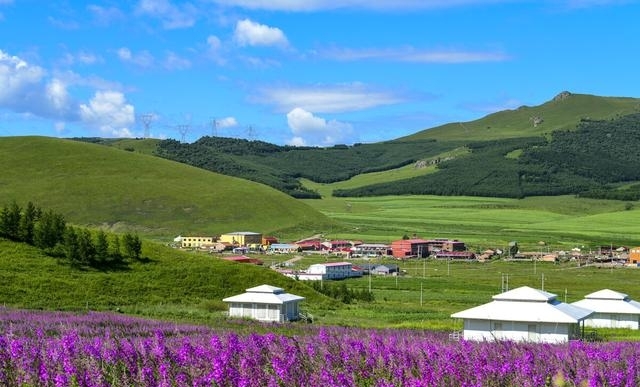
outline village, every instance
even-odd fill
[[[634,248],[603,246],[596,251],[584,252],[576,248],[568,252],[556,251],[521,252],[514,241],[504,250],[488,250],[478,253],[469,251],[463,241],[438,238],[432,239],[409,238],[397,240],[387,244],[340,240],[323,240],[322,236],[316,236],[291,243],[280,243],[277,239],[254,232],[233,232],[215,237],[187,236],[175,238],[173,247],[219,254],[224,260],[259,265],[265,264],[263,259],[250,257],[244,254],[292,254],[294,258],[269,266],[282,275],[301,281],[323,281],[340,280],[368,275],[397,276],[405,274],[397,264],[386,263],[391,259],[402,261],[422,259],[474,262],[483,262],[495,259],[555,262],[574,261],[579,265],[593,265],[637,267],[640,260],[640,246]],[[640,302],[634,301],[626,294],[609,289],[603,289],[584,295],[584,299],[571,303],[560,301],[556,294],[522,285],[493,296],[490,302],[451,314],[451,318],[461,320],[463,328],[450,333],[449,339],[483,341],[506,340],[551,343],[595,339],[593,331],[586,332],[584,328],[609,328],[640,329]],[[294,321],[307,318],[300,308],[303,297],[287,293],[284,289],[266,284],[246,288],[245,293],[222,299],[229,305],[229,317],[247,318],[265,322],[281,322]],[[293,269],[289,267],[300,258],[302,254],[318,254],[335,258],[330,261],[310,264],[306,269]],[[385,263],[377,263],[377,258],[386,258]]]
[[[396,240],[388,244],[346,240],[328,240],[319,235],[289,243],[281,243],[277,238],[256,232],[243,231],[226,233],[218,236],[179,236],[175,238],[172,245],[177,248],[221,254],[223,259],[245,263],[264,264],[264,260],[246,256],[245,254],[261,255],[282,254],[319,254],[358,263],[338,262],[311,265],[308,269],[300,270],[287,269],[287,262],[273,267],[282,274],[301,280],[335,280],[371,274],[382,274],[399,275],[398,265],[389,264],[377,265],[366,262],[376,259],[394,259],[400,261],[419,259],[429,259],[472,262],[484,262],[495,259],[548,262],[575,261],[579,265],[623,266],[636,267],[640,266],[640,247],[629,248],[625,246],[601,246],[594,250],[584,251],[577,246],[569,251],[551,251],[541,242],[538,251],[520,251],[517,242],[511,242],[503,248],[489,249],[478,252],[471,251],[463,240],[442,238],[424,239],[414,236]]]

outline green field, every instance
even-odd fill
[[[470,249],[481,250],[488,248],[504,248],[510,241],[517,241],[523,249],[539,249],[540,242],[544,242],[547,249],[568,249],[579,246],[595,249],[599,246],[612,244],[632,246],[640,245],[640,207],[627,208],[623,202],[577,198],[569,196],[551,197],[534,197],[523,199],[484,198],[480,197],[396,196],[390,197],[356,198],[326,198],[322,200],[310,200],[306,202],[321,212],[344,225],[342,229],[330,231],[328,237],[335,239],[353,239],[371,242],[390,242],[405,235],[417,235],[423,238],[450,238],[465,241]]]

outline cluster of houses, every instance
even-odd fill
[[[323,253],[352,258],[364,258],[391,257],[401,260],[415,258],[430,258],[468,261],[473,260],[483,261],[507,252],[497,249],[490,249],[480,252],[470,251],[462,240],[441,238],[425,239],[414,237],[393,241],[389,244],[342,240],[324,240],[319,237],[305,239],[290,243],[279,243],[278,239],[272,236],[264,236],[260,233],[243,231],[227,233],[215,236],[177,236],[172,243],[175,247],[218,253],[229,251],[238,254],[245,254],[251,252],[273,254],[288,254],[306,252]],[[556,262],[563,260],[577,260],[594,263],[613,263],[640,266],[640,247],[628,248],[624,246],[602,246],[597,249],[586,252],[577,247],[568,251],[546,252],[542,250],[529,252],[520,251],[507,255],[510,260],[531,260]]]
[[[478,341],[488,341],[503,340],[549,343],[558,343],[584,338],[584,327],[640,329],[640,303],[630,299],[627,294],[605,289],[587,295],[581,300],[570,304],[559,301],[556,295],[539,289],[524,286],[493,296],[491,302],[452,314],[451,318],[462,319],[464,328],[462,332],[454,334],[451,338]],[[229,306],[229,316],[254,319],[266,322],[282,322],[298,320],[300,316],[300,302],[305,298],[287,293],[281,288],[267,285],[247,289],[245,293],[223,299]]]
[[[398,259],[421,258],[429,257],[459,259],[477,259],[476,254],[468,250],[464,242],[458,240],[442,239],[426,239],[414,238],[395,240],[391,244],[373,243],[365,243],[361,241],[335,240],[324,240],[319,237],[305,239],[290,243],[279,243],[276,237],[264,236],[258,232],[230,232],[217,236],[177,236],[173,242],[174,246],[186,249],[194,249],[212,252],[232,251],[236,253],[258,252],[272,254],[285,254],[303,252],[317,252],[344,256],[348,258],[360,258],[393,257]]]

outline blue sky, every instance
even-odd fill
[[[281,144],[321,146],[385,141],[450,122],[470,121],[495,111],[545,103],[561,91],[608,96],[640,97],[640,1],[626,0],[253,0],[132,0],[76,1],[0,0],[0,136],[39,135],[59,137],[91,136],[171,138],[191,142],[205,135],[243,138]]]

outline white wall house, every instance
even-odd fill
[[[619,328],[640,329],[640,302],[631,300],[627,294],[622,293],[607,289],[605,289],[586,295],[584,299],[571,304],[591,310],[595,313],[585,320],[585,326],[603,328]]]
[[[266,285],[259,286],[247,289],[245,293],[238,295],[225,298],[222,301],[229,304],[229,317],[235,317],[246,318],[269,322],[281,322],[297,320],[299,317],[299,303],[305,298],[303,297],[286,293],[282,288]]]
[[[571,339],[580,337],[581,323],[594,312],[558,301],[554,294],[524,286],[493,296],[493,301],[476,307],[452,314],[451,317],[463,319],[464,328],[463,335],[465,340],[485,341],[504,340],[555,343],[566,342]]]
[[[306,272],[307,274],[316,275],[321,275],[321,280],[336,280],[340,279],[349,278],[353,276],[352,264],[347,262],[338,262],[334,263],[323,263],[310,265]]]

